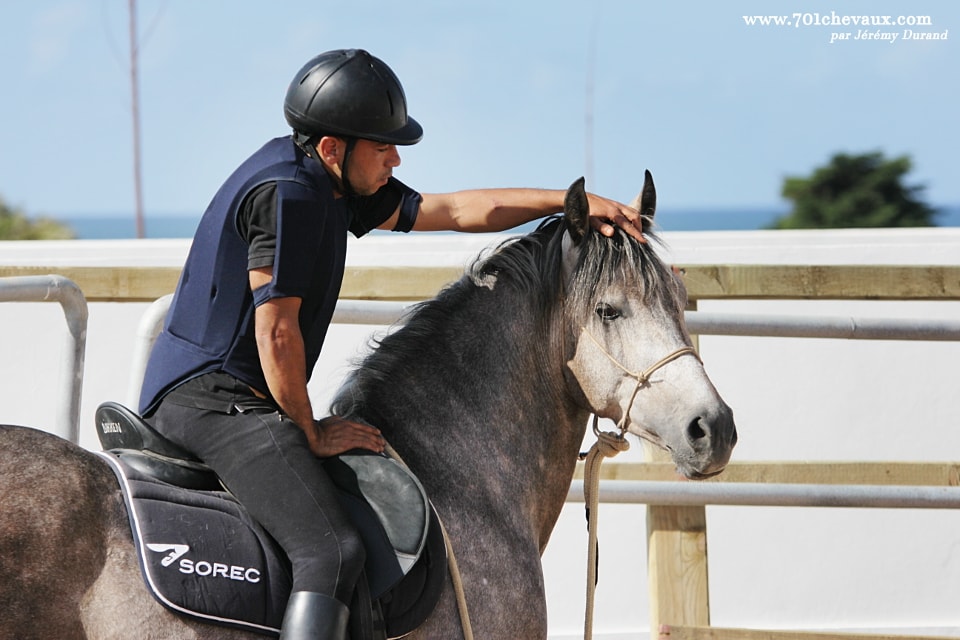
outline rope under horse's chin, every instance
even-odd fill
[[[583,331],[614,365],[636,380],[633,391],[617,425],[617,432],[599,430],[599,416],[594,412],[593,419],[593,430],[597,440],[586,455],[584,475],[584,495],[588,524],[588,555],[586,609],[585,613],[584,640],[592,640],[594,602],[597,579],[597,518],[598,514],[600,466],[604,458],[611,457],[629,449],[629,443],[625,438],[630,422],[630,412],[640,389],[649,382],[650,376],[665,365],[684,355],[690,354],[700,360],[697,350],[690,346],[682,347],[669,354],[641,372],[634,372],[625,366],[606,350],[587,328],[583,326]]]

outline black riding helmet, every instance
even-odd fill
[[[360,49],[326,51],[308,61],[296,74],[287,91],[284,106],[285,118],[294,131],[294,140],[308,155],[318,159],[312,142],[323,134],[345,138],[346,142],[341,179],[347,195],[355,194],[347,176],[348,160],[358,137],[388,144],[413,145],[422,139],[422,127],[408,115],[405,94],[397,77],[383,61]]]
[[[305,64],[295,76],[288,89],[284,105],[285,119],[297,133],[308,136],[327,135],[363,138],[389,144],[410,145],[417,143],[422,137],[422,127],[408,115],[405,94],[397,77],[384,62],[363,50],[333,50],[319,55]]]

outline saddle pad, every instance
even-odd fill
[[[170,610],[206,622],[231,626],[274,636],[278,635],[291,586],[290,568],[286,557],[262,527],[250,518],[230,494],[216,491],[187,491],[153,479],[124,464],[116,454],[97,452],[114,471],[122,489],[145,582],[155,598]]]
[[[205,621],[274,635],[278,634],[291,585],[289,562],[280,547],[229,493],[222,491],[187,490],[150,475],[147,453],[120,449],[98,453],[114,471],[122,489],[145,582],[156,599],[171,610]],[[394,459],[368,454],[348,454],[324,460],[323,465],[338,488],[338,501],[356,526],[367,551],[365,573],[371,596],[382,601],[389,628],[413,628],[425,618],[439,599],[446,556],[438,523],[419,481]]]

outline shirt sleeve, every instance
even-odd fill
[[[275,183],[276,194],[274,200],[276,212],[275,250],[273,258],[271,282],[252,291],[254,305],[259,306],[272,298],[295,297],[306,298],[316,284],[318,260],[331,261],[336,259],[335,252],[337,237],[346,233],[346,208],[338,208],[332,197],[325,199],[309,186],[292,181],[281,180]],[[342,219],[342,226],[328,224],[328,219],[339,215]]]
[[[277,206],[276,201],[277,187],[276,182],[268,182],[253,189],[246,198],[239,212],[237,223],[239,232],[248,245],[248,270],[273,266],[277,240]]]
[[[351,222],[350,231],[358,238],[385,223],[399,207],[400,214],[393,231],[408,232],[412,229],[417,217],[422,199],[421,194],[407,186],[392,176],[385,185],[371,196],[350,196],[347,201],[347,206],[351,214]]]

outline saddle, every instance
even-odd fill
[[[290,565],[281,548],[222,485],[214,472],[189,452],[166,439],[132,411],[118,403],[106,402],[98,407],[95,418],[103,456],[116,475],[123,491],[145,583],[156,599],[173,612],[209,622],[277,636],[291,586]],[[438,519],[420,483],[404,465],[389,457],[368,452],[351,452],[320,461],[339,490],[338,499],[360,534],[367,551],[365,571],[351,607],[351,627],[354,637],[375,637],[370,630],[381,629],[381,637],[400,638],[417,628],[435,608],[445,581],[446,554]]]

